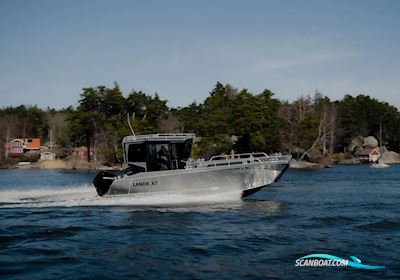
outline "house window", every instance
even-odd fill
[[[13,144],[11,145],[16,147],[21,145],[22,144],[18,141],[16,141],[12,143]]]

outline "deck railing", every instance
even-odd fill
[[[202,159],[194,161],[186,161],[186,169],[204,167],[211,167],[226,166],[244,164],[242,165],[253,163],[257,163],[269,162],[273,163],[284,162],[289,162],[291,155],[283,155],[279,153],[268,155],[265,153],[242,153],[244,154],[220,155],[211,157],[210,160],[206,161]]]
[[[124,143],[142,141],[150,141],[148,140],[155,141],[184,141],[186,140],[195,138],[195,134],[189,133],[177,133],[171,134],[173,133],[169,134],[158,134],[138,135],[134,136],[132,135],[124,137],[123,142]]]

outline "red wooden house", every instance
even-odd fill
[[[22,154],[31,153],[39,153],[41,144],[40,139],[41,138],[15,138],[9,142],[5,143],[5,146],[6,154],[13,156],[24,155]]]

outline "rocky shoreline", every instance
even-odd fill
[[[1,166],[0,169],[29,169],[27,168],[36,169],[61,170],[70,170],[93,171],[100,171],[104,170],[115,171],[122,171],[124,167],[120,166],[107,166],[96,164],[84,162],[72,164],[66,161],[58,160],[54,161],[39,162],[30,164],[23,165]],[[363,164],[358,159],[353,158],[327,164],[317,163],[293,159],[290,162],[290,169],[316,169],[329,168],[333,167],[337,164],[343,165],[358,164]],[[379,161],[380,164],[399,164],[400,161],[396,161],[392,160]]]
[[[290,163],[290,168],[295,169],[315,169],[324,168],[324,166],[320,164],[316,163],[312,163],[307,161],[298,160],[294,159],[292,159]]]
[[[28,162],[16,164],[7,163],[0,165],[0,169],[10,169],[17,168],[24,169],[28,168],[41,169],[76,170],[113,170],[122,171],[123,169],[122,165],[110,166],[103,165],[97,162],[89,162],[81,160],[66,160],[56,159],[58,160],[45,161],[41,161],[30,163]],[[362,164],[359,159],[353,156],[349,153],[335,154],[330,157],[321,158],[313,162],[304,160],[292,159],[290,163],[290,169],[319,169],[332,167],[337,164]],[[381,156],[377,163],[382,164],[396,164],[400,163],[400,154],[392,151],[389,151],[383,146]]]
[[[55,160],[50,161],[40,161],[31,163],[27,163],[8,165],[4,165],[0,166],[0,169],[33,169],[56,170],[76,170],[89,171],[104,170],[115,171],[119,171],[123,170],[123,166],[107,166],[92,162],[91,163],[84,161],[77,161]]]
[[[361,164],[367,162],[383,165],[397,164],[400,163],[400,154],[389,150],[384,146],[380,147],[379,142],[375,137],[371,136],[363,137],[359,136],[354,138],[353,138],[350,144],[345,150],[346,152],[329,155],[324,155],[321,149],[316,147],[307,151],[306,156],[307,154],[306,160],[292,159],[290,166],[290,168],[297,169],[313,169],[331,167],[337,164]],[[370,155],[374,152],[373,156]]]

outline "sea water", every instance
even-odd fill
[[[333,168],[318,170],[289,170],[280,181],[243,200],[235,193],[214,196],[192,197],[180,195],[140,195],[128,197],[99,197],[91,183],[95,172],[33,170],[0,170],[0,279],[131,279],[135,278],[154,279],[309,279],[313,277],[333,279],[353,279],[400,278],[400,166],[396,165],[383,169],[375,169],[365,165],[339,165]],[[386,266],[382,269],[368,270],[345,267],[295,267],[296,260],[304,256],[317,253],[332,255],[347,259],[354,255],[364,264]]]

